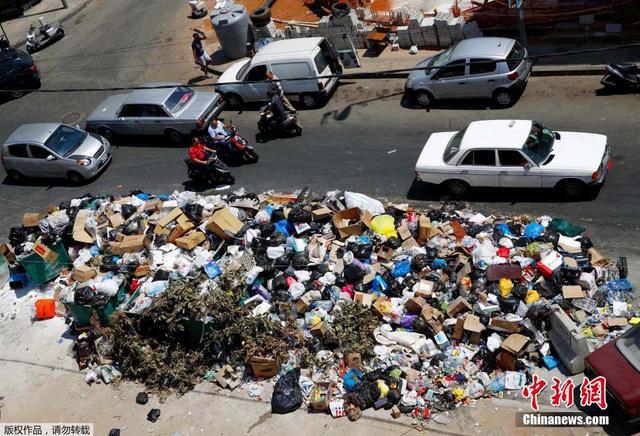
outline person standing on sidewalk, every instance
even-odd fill
[[[208,73],[207,65],[213,64],[211,57],[207,54],[203,46],[202,41],[207,38],[205,35],[195,32],[193,34],[193,40],[191,46],[195,62],[199,65],[204,74],[204,77],[209,78],[212,76]]]
[[[283,89],[278,77],[274,73],[270,71],[266,71],[265,76],[266,79],[271,81],[269,85],[267,94],[271,101],[271,95],[276,95],[280,97],[280,100],[287,111],[291,113],[296,113],[296,110],[289,101],[284,94]]]

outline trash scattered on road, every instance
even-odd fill
[[[86,371],[86,382],[114,383],[122,378],[142,382],[148,391],[137,394],[136,403],[147,404],[149,394],[185,393],[205,380],[232,391],[239,386],[252,398],[262,398],[265,378],[276,380],[270,405],[275,413],[290,413],[301,406],[356,421],[365,409],[385,410],[395,419],[406,413],[416,422],[448,423],[459,406],[475,407],[477,399],[520,390],[529,383],[536,368],[564,366],[572,373],[583,371],[585,355],[615,338],[640,320],[640,313],[633,303],[625,258],[609,260],[596,249],[583,228],[565,220],[544,216],[485,216],[456,203],[420,211],[403,204],[384,204],[361,193],[334,191],[319,195],[303,189],[294,193],[248,193],[242,189],[227,195],[200,195],[189,191],[156,196],[137,191],[121,198],[86,195],[40,212],[26,212],[21,226],[11,228],[8,241],[0,247],[10,269],[9,286],[15,290],[34,284],[54,298],[35,300],[34,320],[67,315],[77,336],[74,349],[79,367]],[[154,423],[161,411],[152,408],[147,418]]]

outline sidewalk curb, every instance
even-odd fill
[[[536,67],[534,66],[531,72],[531,76],[542,77],[574,76],[584,76],[603,75],[605,72],[605,66],[590,66],[582,68],[572,69],[563,68],[563,65],[551,67]]]
[[[63,16],[55,22],[63,23],[70,19],[80,12],[94,0],[85,0],[84,2],[78,5],[73,9],[70,10],[67,14]],[[27,39],[25,37],[12,45],[13,48],[18,48],[26,44]]]

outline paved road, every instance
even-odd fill
[[[350,189],[397,201],[426,202],[447,199],[435,188],[414,183],[413,165],[430,132],[461,128],[474,119],[507,118],[534,118],[556,129],[606,133],[613,148],[614,168],[603,189],[590,199],[568,204],[557,199],[551,191],[478,190],[467,198],[479,210],[554,215],[566,217],[588,228],[596,243],[612,254],[625,254],[638,260],[640,253],[638,240],[640,208],[639,191],[634,181],[640,161],[637,156],[638,96],[598,96],[595,92],[599,87],[598,77],[572,78],[533,78],[518,104],[507,110],[488,109],[484,102],[442,105],[429,111],[407,107],[401,100],[402,80],[362,81],[343,84],[326,107],[317,110],[299,112],[306,131],[301,138],[278,140],[256,145],[261,157],[259,164],[233,169],[238,185],[257,191],[269,189],[295,189],[306,185],[317,190]],[[155,3],[153,15],[139,2],[95,0],[90,7],[67,24],[69,37],[37,56],[47,88],[133,84],[149,79],[181,80],[197,73],[188,59],[188,27],[193,25],[184,16],[186,9],[183,4],[164,0]],[[136,188],[153,192],[168,192],[185,187],[184,148],[172,146],[157,138],[127,138],[114,151],[114,162],[102,176],[86,186],[74,187],[52,181],[39,181],[27,186],[0,185],[0,198],[4,210],[0,222],[5,229],[17,222],[25,208],[37,209],[83,193],[125,193]],[[4,140],[19,124],[30,121],[62,121],[82,123],[82,119],[107,93],[34,94],[0,106],[0,140]],[[253,141],[256,130],[256,108],[239,113],[225,112],[225,118],[233,120],[241,133]],[[119,17],[115,20],[103,20],[104,16]]]

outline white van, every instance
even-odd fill
[[[265,71],[272,71],[279,79],[310,78],[307,80],[283,81],[282,86],[286,96],[297,98],[307,108],[319,107],[331,94],[338,82],[338,78],[334,76],[342,71],[336,51],[326,39],[321,37],[280,40],[272,42],[265,46],[252,58],[240,61],[232,65],[220,76],[216,90],[222,94],[227,105],[237,109],[245,102],[255,102],[268,101],[267,92],[269,83],[265,81]],[[263,83],[244,83],[244,82],[261,82]]]

